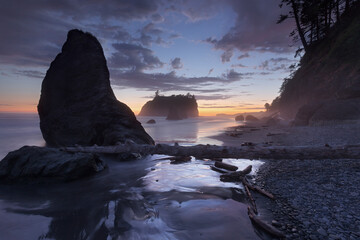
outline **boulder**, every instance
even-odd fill
[[[9,182],[13,183],[26,182],[64,182],[74,180],[95,174],[105,169],[107,164],[100,158],[97,155],[89,153],[70,153],[62,151],[56,148],[25,146],[17,150],[10,152],[0,163],[0,182]]]
[[[259,119],[252,115],[246,115],[245,120],[248,121],[253,121],[251,122],[259,121]]]
[[[235,117],[235,121],[244,121],[244,119],[245,119],[243,115],[239,115]]]
[[[336,121],[336,122],[356,120],[360,120],[360,97],[355,99],[332,100],[324,102],[314,113],[311,117],[309,121],[310,125],[315,124],[319,122]]]
[[[322,103],[318,103],[312,102],[314,103],[309,103],[300,107],[298,111],[295,116],[295,118],[292,124],[292,125],[297,126],[307,126],[309,123],[311,118],[316,111],[321,107]]]
[[[70,30],[67,36],[67,39],[62,48],[62,50],[51,64],[42,83],[41,94],[40,100],[38,106],[38,110],[40,118],[40,127],[44,138],[48,145],[53,146],[90,145],[111,145],[124,142],[128,139],[140,144],[154,144],[153,140],[145,131],[129,107],[123,103],[117,100],[110,85],[108,70],[102,47],[97,39],[89,33],[85,33],[79,30]]]
[[[153,119],[151,119],[146,122],[149,124],[155,124],[157,122]]]
[[[334,99],[316,103],[310,103],[305,105],[300,108],[296,115],[294,120],[293,125],[298,126],[302,126],[311,125],[319,123],[332,122],[338,122],[356,120],[360,120],[360,98],[355,98],[351,99]]]

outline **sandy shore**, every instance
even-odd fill
[[[262,218],[269,222],[275,219],[278,223],[278,228],[286,234],[286,239],[310,239],[314,240],[327,239],[360,239],[360,210],[359,206],[360,188],[357,184],[360,180],[360,161],[350,159],[326,160],[307,159],[309,160],[266,160],[264,165],[259,170],[255,182],[266,190],[273,193],[276,197],[275,201],[267,199],[261,195],[255,194],[255,200]],[[360,144],[360,124],[346,124],[300,127],[278,126],[266,126],[260,123],[241,126],[236,126],[228,129],[223,133],[213,138],[223,141],[225,146],[238,146],[245,142],[251,142],[255,144],[281,146],[323,146],[327,144],[331,146]]]
[[[259,123],[247,123],[249,124],[235,126],[227,129],[221,134],[216,136],[212,136],[212,138],[222,141],[224,146],[238,146],[245,142],[251,142],[256,144],[260,144],[280,146],[324,146],[326,143],[332,146],[339,145],[343,145],[360,144],[360,124],[344,124],[334,125],[312,126],[301,127],[279,126],[269,126]]]

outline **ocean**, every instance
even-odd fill
[[[106,171],[88,178],[63,184],[44,184],[0,185],[0,239],[64,239],[68,240],[87,239],[206,239],[260,239],[264,237],[254,229],[247,215],[247,205],[240,183],[224,183],[219,180],[219,173],[210,170],[210,166],[213,162],[192,158],[191,162],[180,164],[170,164],[170,160],[161,160],[164,155],[153,155],[134,161],[120,162],[112,157],[105,157],[109,167]],[[218,134],[226,128],[236,124],[232,118],[208,117],[191,118],[179,121],[168,121],[161,117],[139,117],[146,131],[159,143],[187,145],[202,144],[223,144],[210,137]],[[0,116],[0,160],[9,152],[25,145],[45,146],[39,127],[39,119],[37,114],[2,114]],[[263,162],[244,159],[224,159],[225,162],[235,165],[242,169],[251,164],[254,174]],[[156,124],[147,124],[148,119],[155,119]]]

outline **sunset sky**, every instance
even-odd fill
[[[41,83],[51,62],[60,51],[69,30],[75,28],[92,33],[102,44],[110,72],[111,84],[118,99],[131,107],[134,112],[138,113],[144,103],[152,98],[157,89],[164,95],[192,93],[198,100],[200,115],[214,115],[218,113],[227,113],[232,114],[247,111],[261,111],[266,102],[270,103],[276,97],[283,78],[289,75],[289,66],[297,62],[294,56],[296,45],[288,36],[294,27],[294,23],[289,21],[279,25],[276,22],[280,13],[286,11],[278,7],[280,0],[191,0],[187,1],[167,0],[108,0],[104,1],[92,0],[85,1],[75,0],[50,1],[44,0],[14,0],[10,1],[0,0],[0,112],[35,112],[40,94]]]

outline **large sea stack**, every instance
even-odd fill
[[[199,115],[197,102],[194,95],[186,94],[188,95],[183,95],[161,96],[156,94],[153,100],[147,102],[142,108],[139,114],[141,116],[164,116],[169,119],[174,120],[185,119],[189,117],[198,117]]]
[[[72,30],[68,32],[67,39],[60,52],[51,64],[42,83],[41,96],[38,106],[38,110],[40,118],[40,127],[44,138],[49,145],[54,146],[87,145],[111,145],[128,140],[141,144],[154,144],[153,140],[145,131],[129,107],[117,100],[111,88],[109,78],[109,73],[104,55],[103,50],[98,40],[89,33],[85,33],[79,30]]]

